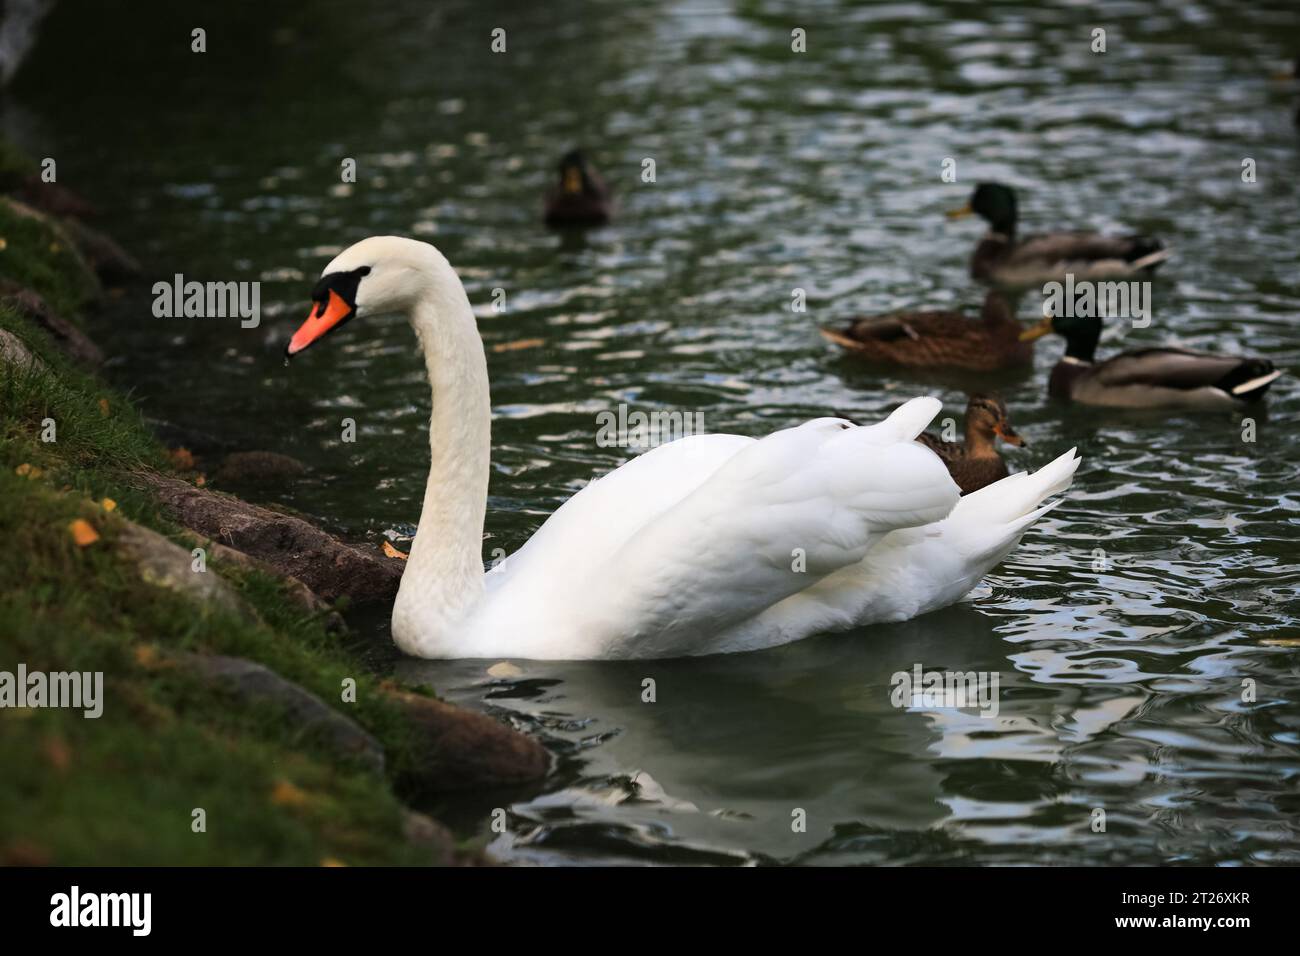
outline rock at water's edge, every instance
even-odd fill
[[[55,313],[39,294],[12,281],[0,279],[0,304],[7,305],[30,321],[46,330],[53,338],[56,344],[73,360],[92,367],[102,364],[105,356],[95,343],[72,323]]]
[[[215,655],[185,653],[173,658],[181,668],[211,685],[226,689],[245,700],[270,703],[283,708],[305,735],[322,743],[334,754],[357,761],[376,772],[382,772],[385,764],[384,752],[378,741],[355,722],[330,707],[314,694],[262,665],[245,659]]]
[[[33,354],[23,341],[17,336],[5,329],[0,329],[0,362],[18,369],[25,369],[31,367],[42,370],[45,366],[43,362]]]
[[[150,584],[189,596],[205,611],[215,607],[249,621],[257,621],[256,614],[217,573],[210,570],[194,571],[193,554],[153,530],[123,520],[114,540],[114,548],[132,564],[141,579]]]
[[[224,484],[281,482],[301,476],[306,470],[305,466],[298,460],[286,455],[265,451],[232,452],[227,456],[214,476],[215,480]]]
[[[359,602],[391,599],[396,593],[402,575],[402,563],[385,557],[376,549],[372,554],[342,542],[306,521],[152,472],[136,472],[133,478],[153,495],[172,518],[189,529],[266,562],[278,573],[295,577],[327,602],[346,595]]]
[[[404,691],[386,690],[387,697],[403,711],[416,730],[416,769],[409,783],[421,791],[432,792],[491,787],[508,787],[531,783],[544,777],[550,769],[550,755],[538,741],[485,714],[472,711],[438,700]]]

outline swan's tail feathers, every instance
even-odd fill
[[[942,404],[938,399],[931,397],[919,397],[908,401],[895,410],[883,421],[875,425],[865,427],[884,444],[912,441],[925,430],[942,409]]]
[[[1057,507],[1061,502],[1060,498],[1030,512],[1025,515],[1006,524],[1003,528],[1018,537],[1040,518]]]
[[[982,524],[1005,524],[1027,515],[1042,504],[1045,499],[1068,489],[1081,461],[1074,447],[1056,459],[1032,473],[1017,473],[963,497],[952,512],[952,519],[977,521]]]
[[[997,561],[1016,544],[1023,533],[1039,519],[1058,505],[1060,500],[1044,504],[1045,500],[1068,489],[1081,460],[1072,449],[1033,473],[1018,473],[963,497],[945,524],[952,529],[957,545],[971,557],[995,557]]]

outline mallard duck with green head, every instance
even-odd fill
[[[604,181],[581,150],[575,149],[563,155],[558,166],[558,181],[548,190],[545,200],[545,220],[548,225],[562,226],[602,225],[611,219],[612,203],[610,192]]]
[[[854,319],[841,329],[821,328],[821,334],[828,340],[871,361],[904,366],[988,371],[1028,364],[1032,358],[1032,347],[1019,339],[1024,327],[1017,321],[1005,296],[996,289],[986,295],[979,319],[973,319],[957,311],[914,311]]]
[[[1005,404],[999,396],[977,394],[970,396],[966,410],[964,428],[964,442],[948,441],[927,432],[919,435],[916,440],[938,454],[963,496],[1009,476],[1008,469],[996,446],[997,438],[1015,446],[1023,446],[1027,443],[1011,426]]]
[[[1103,321],[1097,316],[1048,316],[1021,335],[1028,342],[1052,332],[1066,338],[1066,352],[1051,372],[1048,387],[1049,396],[1089,405],[1123,408],[1162,408],[1207,409],[1236,408],[1262,398],[1273,381],[1283,374],[1269,359],[1218,355],[1175,348],[1151,348],[1128,351],[1099,362],[1094,359]]]
[[[970,273],[974,279],[1012,288],[1021,288],[1064,280],[1067,274],[1073,274],[1076,280],[1114,279],[1149,273],[1172,254],[1159,239],[1141,235],[1111,236],[1093,232],[1060,232],[1017,238],[1017,211],[1016,194],[1012,188],[1000,183],[978,183],[965,207],[947,213],[953,219],[975,214],[987,221],[991,229],[978,243],[971,259]]]

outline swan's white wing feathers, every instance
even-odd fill
[[[770,605],[836,569],[860,560],[870,546],[892,529],[935,520],[951,511],[959,493],[936,455],[911,441],[941,408],[935,399],[916,399],[877,425],[861,427],[836,419],[820,419],[755,440],[736,436],[702,436],[671,442],[637,458],[584,488],[553,515],[524,547],[487,576],[490,597],[466,629],[480,656],[491,656],[498,646],[518,646],[520,630],[535,635],[537,657],[653,656],[674,652]]]
[[[1067,490],[1081,461],[1072,449],[1035,472],[1014,474],[962,498],[947,518],[930,525],[892,531],[858,563],[834,573],[721,636],[712,651],[737,651],[777,645],[814,633],[841,630],[879,622],[907,620],[960,599],[1014,548],[1025,531],[1060,502],[1042,503],[1047,497]]]
[[[859,562],[872,545],[893,529],[935,521],[949,514],[958,498],[958,491],[938,457],[912,440],[940,408],[936,400],[918,398],[878,425],[860,428],[837,419],[821,419],[742,445],[689,493],[663,507],[644,509],[655,513],[607,557],[608,536],[602,531],[597,565],[582,559],[581,614],[566,608],[567,646],[589,648],[591,656],[656,656],[688,652],[736,622],[752,616],[840,568]],[[557,565],[548,561],[548,604],[556,600]],[[662,465],[676,464],[672,456],[662,456]],[[519,594],[532,588],[511,588]]]
[[[743,447],[754,443],[755,439],[732,435],[689,436],[652,449],[587,484],[556,510],[522,547],[489,573],[485,581],[490,591],[537,573],[539,581],[560,571],[588,574],[603,566],[621,546],[634,536],[637,530],[685,497]]]

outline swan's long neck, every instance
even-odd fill
[[[440,260],[423,295],[419,297],[408,316],[422,348],[432,393],[430,432],[431,463],[416,536],[412,545],[393,612],[393,636],[401,649],[417,654],[446,643],[484,593],[482,541],[490,467],[490,396],[485,354],[470,304],[460,280],[445,260]]]

